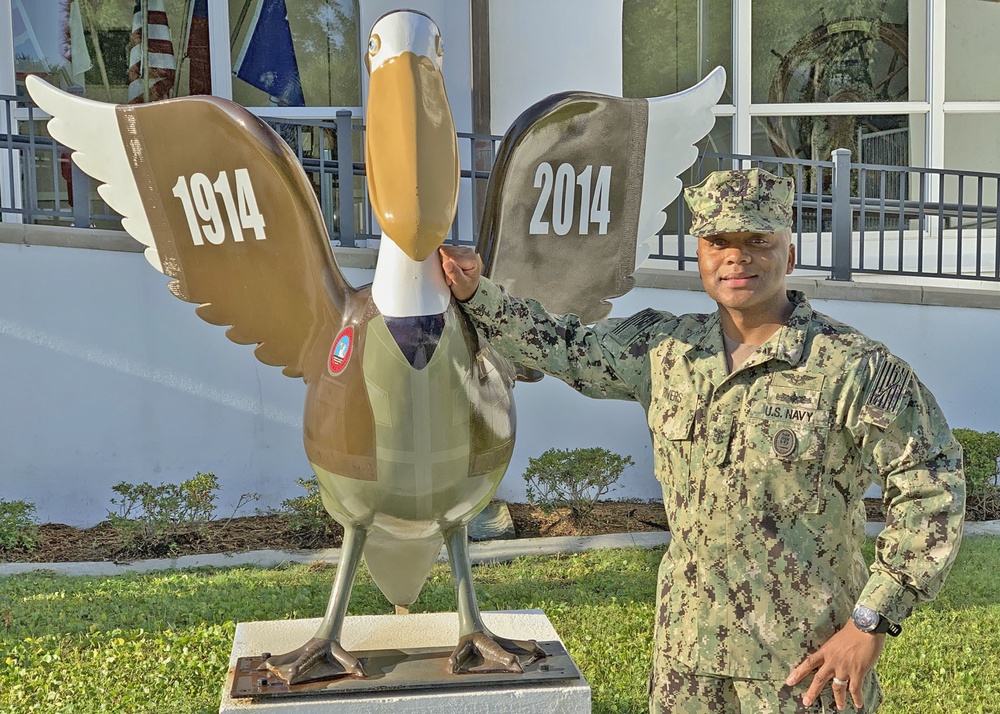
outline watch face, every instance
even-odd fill
[[[856,626],[861,632],[870,632],[878,625],[880,618],[880,614],[866,606],[860,605],[853,610],[853,619]]]

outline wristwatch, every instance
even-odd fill
[[[893,637],[897,636],[901,633],[902,628],[899,624],[893,623],[883,616],[874,610],[864,605],[859,604],[854,609],[852,615],[853,622],[859,631],[871,634],[879,634],[886,633]]]

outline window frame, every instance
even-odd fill
[[[752,72],[752,49],[751,30],[753,17],[752,0],[733,0],[733,28],[734,104],[717,106],[716,116],[734,116],[734,154],[750,154],[753,120],[758,117],[779,116],[875,115],[898,114],[922,115],[927,123],[924,141],[924,167],[945,168],[945,123],[947,114],[1000,113],[1000,101],[945,101],[945,31],[947,18],[946,0],[926,0],[927,34],[924,44],[924,61],[927,68],[925,94],[928,100],[884,103],[826,103],[816,104],[788,103],[776,104],[751,102]]]

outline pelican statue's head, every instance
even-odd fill
[[[367,106],[366,157],[369,191],[374,212],[385,236],[393,241],[406,256],[415,261],[424,261],[443,243],[456,213],[459,173],[457,137],[442,73],[443,45],[439,29],[427,15],[409,10],[397,10],[381,16],[372,27],[365,59],[370,75],[369,95]]]

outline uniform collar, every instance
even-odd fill
[[[802,291],[788,291],[787,295],[794,305],[793,311],[785,325],[781,328],[759,349],[763,352],[768,351],[770,359],[782,360],[795,367],[802,358],[805,349],[809,328],[813,318],[813,309]]]
[[[799,291],[788,291],[787,295],[795,306],[786,324],[773,335],[747,360],[732,374],[737,374],[751,367],[772,360],[781,360],[795,367],[802,359],[813,311],[805,295]],[[720,313],[714,312],[705,323],[700,337],[685,356],[695,369],[703,374],[716,386],[721,385],[729,376],[724,350]]]

